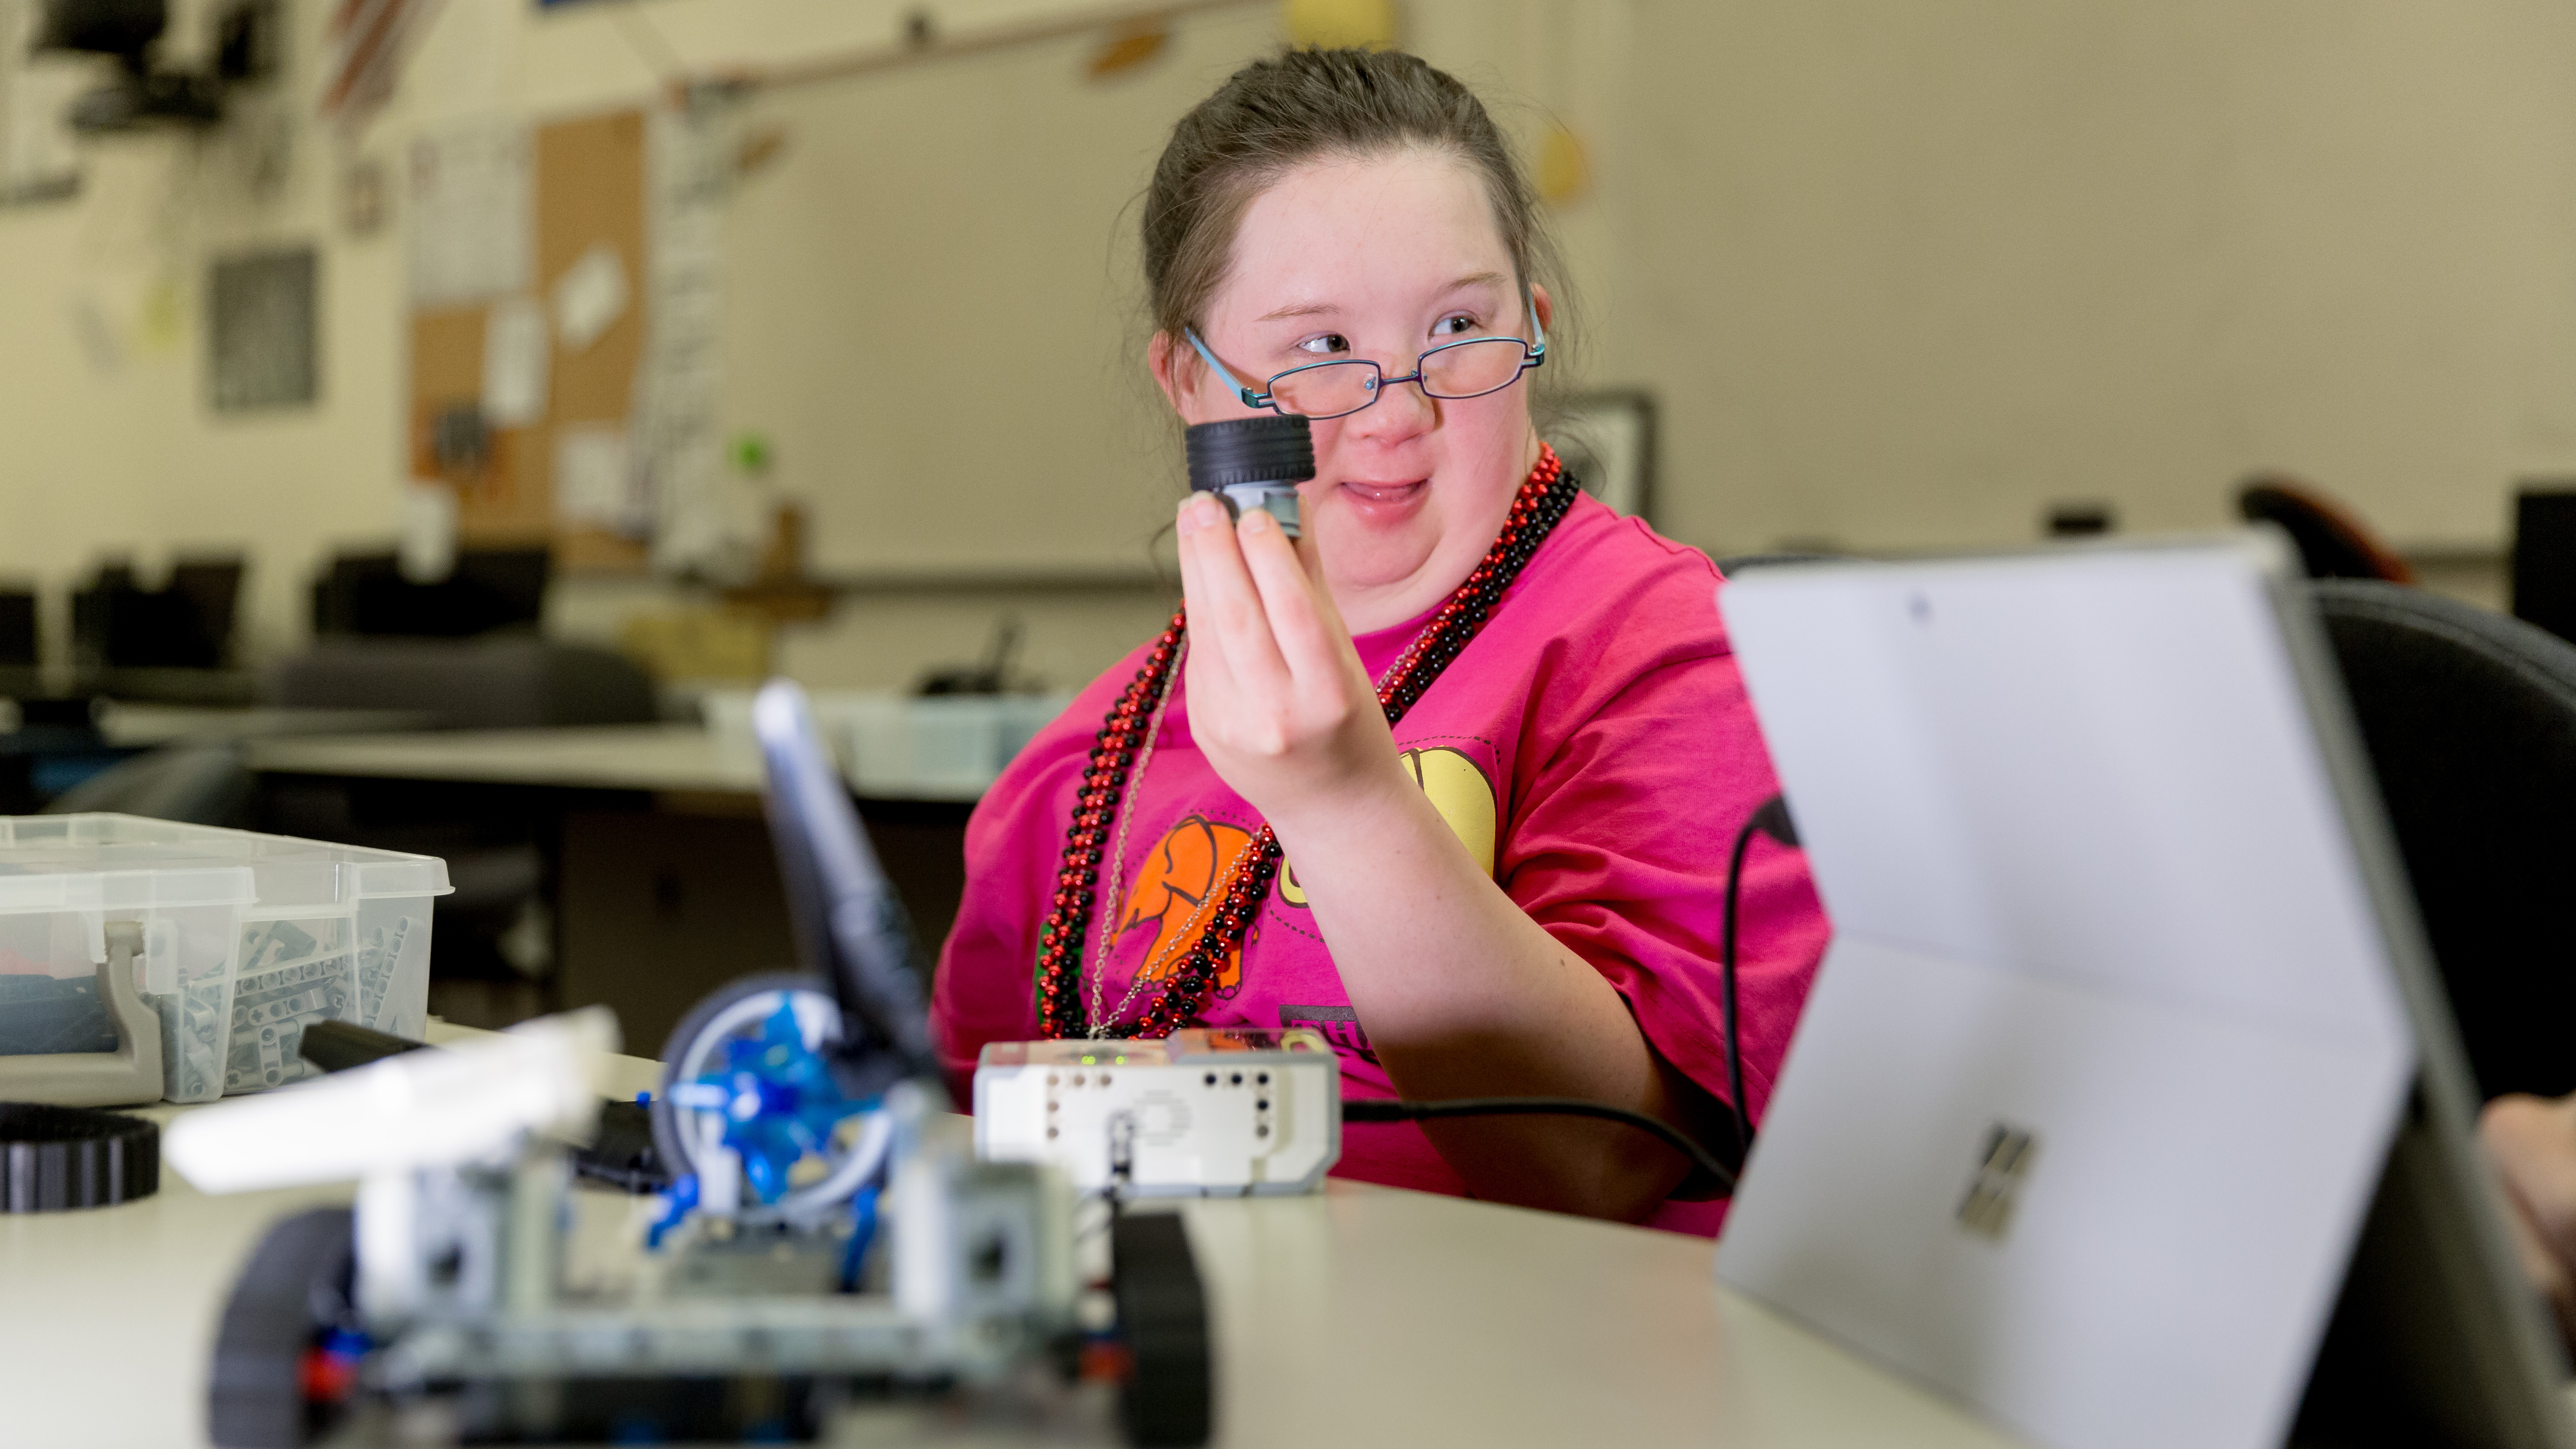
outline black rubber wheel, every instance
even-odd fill
[[[836,1006],[829,984],[814,976],[796,972],[770,972],[746,976],[727,983],[696,1003],[677,1025],[664,1046],[662,1086],[651,1105],[650,1116],[653,1143],[663,1168],[673,1180],[698,1169],[683,1139],[670,1097],[692,1048],[718,1017],[748,996],[785,989],[818,996]]]
[[[309,1403],[303,1391],[304,1357],[326,1331],[351,1320],[350,1296],[354,1267],[352,1210],[326,1207],[297,1214],[275,1224],[258,1245],[228,1298],[218,1327],[209,1384],[208,1436],[221,1449],[299,1449],[318,1440],[334,1406]]]
[[[1121,1412],[1130,1442],[1146,1449],[1183,1449],[1206,1444],[1212,1428],[1212,1373],[1205,1295],[1182,1218],[1175,1213],[1120,1213],[1113,1224],[1113,1288],[1121,1330],[1131,1357],[1131,1373],[1121,1396]]]
[[[30,1213],[99,1208],[149,1196],[158,1190],[158,1125],[126,1114],[44,1104],[0,1102],[0,1213]]]

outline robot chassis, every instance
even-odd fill
[[[1062,1419],[1082,1378],[1115,1380],[1127,1438],[1138,1445],[1203,1444],[1211,1410],[1204,1294],[1178,1217],[1110,1211],[1112,1317],[1077,1267],[1076,1196],[1053,1166],[982,1161],[940,1115],[936,1084],[902,1079],[870,1099],[849,1097],[832,1056],[841,1023],[831,990],[811,976],[740,981],[700,1005],[677,1033],[651,1126],[672,1185],[634,1284],[608,1295],[567,1286],[575,1155],[564,1139],[590,1133],[600,1110],[588,1069],[614,1040],[604,1011],[551,1019],[461,1049],[407,1053],[293,1092],[245,1099],[174,1126],[172,1160],[208,1190],[360,1176],[357,1205],[285,1218],[261,1241],[223,1313],[211,1382],[210,1432],[224,1449],[393,1443],[775,1442],[823,1436],[845,1410],[907,1399],[963,1400]],[[287,1163],[258,1143],[302,1143]]]

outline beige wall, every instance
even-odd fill
[[[2428,6],[2400,0],[2164,0],[2154,5],[2068,5],[2055,0],[1640,5],[1629,89],[1627,184],[1604,190],[1624,243],[1616,372],[1656,380],[1673,403],[1674,529],[1691,540],[1740,547],[1798,535],[1903,547],[2029,535],[2045,498],[2105,496],[2136,526],[2190,527],[2219,521],[2227,485],[2251,468],[2287,467],[2343,493],[2402,545],[2498,542],[2511,478],[2576,465],[2576,11],[2530,0]]]
[[[2220,523],[2230,482],[2253,467],[2292,467],[2345,494],[2405,545],[2492,546],[2513,477],[2576,470],[2576,17],[2533,0],[2432,7],[2395,0],[2185,0],[2126,8],[2035,0],[1768,0],[1413,0],[1410,42],[1491,94],[1524,137],[1553,109],[1591,142],[1598,188],[1560,216],[1585,321],[1580,371],[1664,397],[1666,531],[1721,553],[1801,540],[1894,549],[2026,538],[2047,499],[2105,497],[2139,528]],[[743,184],[729,218],[725,368],[728,419],[777,441],[779,486],[812,502],[823,565],[854,570],[1133,565],[1169,507],[1172,439],[1138,380],[1129,211],[1170,120],[1235,64],[1274,43],[1274,12],[1258,6],[1187,21],[1151,69],[1104,84],[1080,79],[1081,39],[756,98],[742,119],[788,132],[779,162]],[[252,646],[273,652],[301,636],[303,576],[332,544],[389,537],[402,480],[400,230],[352,241],[334,216],[339,143],[306,124],[276,192],[252,194],[243,134],[103,144],[80,202],[0,212],[0,570],[64,585],[104,548],[252,547]],[[905,6],[861,0],[661,0],[540,15],[519,0],[449,0],[397,103],[364,145],[394,163],[418,129],[489,113],[552,117],[648,99],[662,51],[708,63],[825,53],[891,36]],[[1063,683],[1096,669],[1155,623],[1166,600],[1137,591],[853,597],[829,624],[790,632],[785,662],[816,684],[900,684],[927,662],[971,656],[1003,609],[1028,619],[1034,664]],[[209,254],[276,239],[321,242],[326,316],[322,404],[260,419],[216,418],[203,404],[197,286]],[[564,590],[561,626],[601,634],[660,588],[604,582]],[[325,4],[295,0],[298,74],[277,106],[305,116]],[[931,7],[957,29],[1057,8],[1026,1]],[[1055,385],[1014,401],[996,354],[1042,358]],[[116,336],[106,356],[81,341],[85,315]]]
[[[75,203],[0,209],[0,572],[39,579],[52,590],[50,628],[61,631],[59,590],[107,549],[132,550],[149,565],[190,547],[246,547],[254,552],[252,643],[271,648],[286,635],[296,571],[330,538],[384,533],[393,515],[398,387],[390,328],[371,305],[399,284],[394,243],[327,246],[321,263],[323,404],[311,410],[218,418],[205,404],[199,321],[204,260],[237,247],[326,236],[326,178],[305,138],[280,190],[256,203],[245,197],[246,148],[233,133],[198,144],[151,137],[95,144],[85,194]]]

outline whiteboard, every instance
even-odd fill
[[[1146,317],[1135,240],[1136,203],[1173,123],[1246,59],[1275,43],[1275,14],[1257,7],[1176,24],[1163,58],[1130,75],[1094,83],[1082,73],[1092,39],[1053,42],[759,95],[741,121],[747,133],[780,125],[786,141],[775,162],[742,181],[727,219],[723,372],[727,417],[773,442],[777,485],[811,504],[815,569],[830,574],[1141,574],[1182,490],[1179,429],[1145,370]]]

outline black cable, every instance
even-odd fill
[[[1726,1193],[1733,1193],[1737,1174],[1713,1154],[1672,1125],[1650,1115],[1597,1102],[1568,1098],[1527,1097],[1523,1098],[1474,1098],[1431,1101],[1344,1098],[1342,1108],[1344,1122],[1397,1122],[1473,1116],[1548,1115],[1580,1116],[1622,1123],[1649,1132],[1685,1155],[1698,1169],[1714,1178]]]
[[[1767,834],[1786,847],[1798,848],[1799,840],[1783,796],[1775,794],[1755,809],[1738,832],[1732,847],[1725,888],[1722,945],[1722,977],[1729,1098],[1740,1152],[1749,1155],[1753,1139],[1743,1077],[1737,973],[1739,934],[1738,921],[1742,866],[1755,833]]]
[[[1737,1183],[1737,1172],[1673,1125],[1644,1113],[1583,1099],[1527,1097],[1422,1101],[1344,1098],[1341,1111],[1345,1122],[1394,1122],[1477,1116],[1528,1115],[1567,1115],[1619,1122],[1648,1132],[1680,1152],[1731,1195]],[[1722,949],[1722,968],[1727,1065],[1730,1101],[1740,1152],[1749,1153],[1752,1137],[1743,1083],[1737,987],[1738,921],[1742,866],[1754,834],[1764,834],[1790,849],[1801,845],[1783,796],[1775,794],[1756,808],[1739,831],[1732,848],[1725,889]]]

